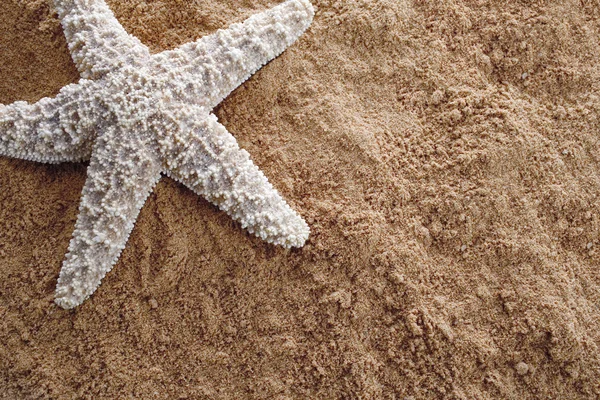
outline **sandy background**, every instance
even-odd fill
[[[65,311],[52,304],[54,287],[73,229],[87,166],[82,164],[44,165],[0,157],[0,399],[591,399],[600,397],[600,6],[599,0],[510,1],[462,0],[313,0],[318,9],[314,24],[295,46],[266,67],[224,101],[215,112],[289,202],[311,224],[312,236],[303,250],[286,251],[251,237],[227,216],[180,185],[164,177],[146,203],[124,253],[95,295],[74,311]],[[0,5],[0,102],[36,101],[79,79],[49,0],[1,0]],[[171,48],[239,21],[278,2],[261,0],[109,0],[111,6],[126,29],[156,51]]]

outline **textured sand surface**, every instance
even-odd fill
[[[120,260],[93,297],[72,312],[60,309],[52,303],[58,273],[72,233],[86,170],[85,164],[44,165],[0,157],[0,399],[514,399],[592,399],[600,397],[600,7],[598,0],[514,1],[313,0],[318,10],[312,26],[296,45],[266,67],[224,101],[215,112],[286,199],[310,223],[312,235],[306,248],[290,251],[254,239],[223,213],[179,184],[164,178],[146,203]],[[37,100],[78,79],[49,0],[1,0],[0,5],[0,103]],[[259,0],[112,0],[108,1],[125,28],[156,51],[171,48],[245,18],[278,2]]]

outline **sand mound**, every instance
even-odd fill
[[[142,398],[147,399],[363,398],[370,399],[591,399],[600,397],[600,8],[599,0],[537,1],[312,0],[318,10],[314,24],[300,42],[262,70],[221,104],[216,113],[293,207],[308,220],[313,233],[306,248],[289,252],[252,238],[223,213],[172,180],[163,179],[145,205],[123,256],[92,299],[70,313],[52,304],[55,283],[73,228],[86,169],[85,164],[44,165],[0,157],[0,399]],[[0,103],[39,99],[78,79],[49,0],[2,0],[0,8]],[[179,45],[271,6],[278,1],[193,0],[113,0],[108,1],[125,27],[156,51]]]

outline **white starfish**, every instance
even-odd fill
[[[92,294],[119,258],[145,200],[163,173],[181,182],[219,207],[252,233],[268,242],[288,247],[302,247],[309,236],[309,228],[305,222],[281,197],[232,136],[211,112],[216,105],[266,63],[280,54],[306,30],[312,21],[314,10],[308,0],[290,0],[227,29],[172,50],[153,55],[137,38],[126,33],[104,0],[54,0],[74,62],[83,78],[78,83],[64,87],[55,98],[45,98],[31,105],[22,101],[0,106],[0,154],[23,159],[49,163],[90,160],[87,179],[82,194],[77,223],[57,284],[55,302],[63,308],[72,308],[80,304]]]

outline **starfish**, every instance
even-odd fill
[[[20,101],[7,105],[0,105],[0,155],[46,163],[89,161],[77,222],[58,280],[54,303],[66,309],[75,308],[92,295],[116,262],[125,246],[141,208],[162,174],[175,179],[223,210],[251,233],[268,242],[288,248],[303,246],[309,235],[309,226],[284,200],[224,126],[219,123],[211,110],[265,64],[279,55],[308,28],[315,13],[309,0],[289,0],[230,27],[175,49],[154,54],[136,38],[125,31],[104,0],[54,0],[71,55],[81,75],[80,82],[63,87],[54,98],[43,98],[33,105]]]

